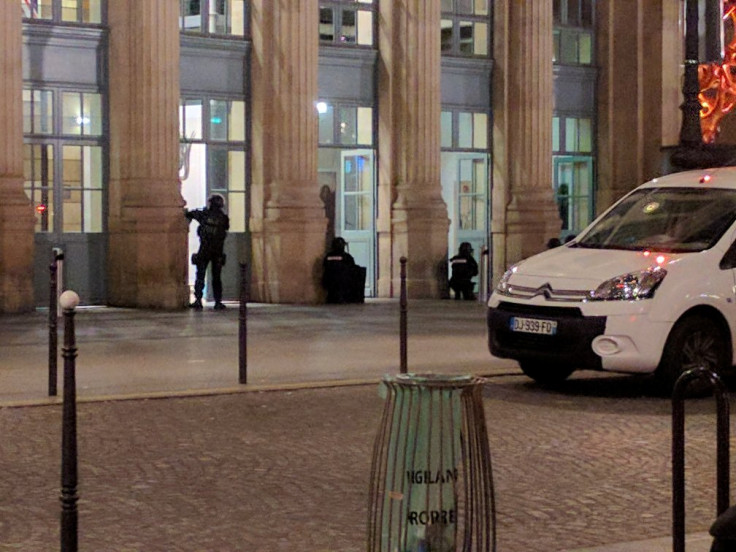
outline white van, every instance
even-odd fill
[[[736,337],[736,167],[679,173],[655,179],[637,188],[618,201],[571,242],[521,261],[507,270],[488,302],[489,349],[494,356],[518,360],[524,373],[542,384],[562,381],[576,370],[587,369],[635,373],[654,373],[664,390],[670,390],[682,371],[705,364],[719,372],[732,368]]]

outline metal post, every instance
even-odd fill
[[[730,409],[726,388],[720,377],[710,369],[700,367],[688,371],[678,378],[673,391],[672,402],[672,478],[673,514],[672,518],[673,528],[673,552],[685,552],[685,457],[684,433],[685,419],[684,399],[688,385],[696,379],[707,380],[715,392],[717,406],[717,517],[729,507],[729,462]]]
[[[406,277],[406,268],[407,258],[403,256],[400,259],[400,345],[400,373],[407,373],[407,300]]]
[[[698,98],[700,87],[698,74],[699,56],[699,46],[698,25],[699,21],[698,0],[686,0],[686,24],[684,74],[682,91],[685,102],[681,105],[682,115],[681,128],[679,137],[681,146],[690,147],[697,147],[702,145],[702,132],[700,118],[701,105]]]
[[[53,248],[52,261],[49,267],[50,272],[49,285],[49,308],[48,319],[49,339],[48,362],[48,396],[57,396],[57,384],[58,334],[58,297],[57,286],[59,259],[63,254],[59,255],[59,249]]]
[[[239,329],[239,384],[247,384],[247,311],[248,293],[247,270],[247,263],[240,263],[240,270],[241,283],[240,292]]]
[[[77,463],[76,401],[75,360],[78,352],[75,343],[74,321],[75,309],[79,303],[79,296],[74,291],[65,291],[59,301],[63,309],[64,321],[64,345],[62,351],[64,362],[62,442],[61,491],[61,552],[77,552],[78,548],[77,479],[78,474]]]
[[[478,300],[484,304],[488,299],[490,286],[489,279],[490,274],[489,257],[489,249],[484,245],[481,249],[479,284],[480,287],[478,295]]]

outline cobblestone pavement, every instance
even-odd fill
[[[364,550],[372,443],[379,425],[382,403],[376,384],[295,391],[257,392],[201,397],[82,403],[78,409],[80,472],[79,533],[81,551],[355,552]],[[543,390],[519,375],[491,378],[484,392],[495,482],[499,552],[547,552],[671,534],[670,401],[648,394],[646,379],[582,373],[557,390]],[[34,552],[58,551],[61,408],[52,405],[0,409],[0,550]],[[715,515],[715,432],[712,400],[700,399],[687,404],[687,531],[705,531]]]

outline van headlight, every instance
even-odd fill
[[[512,276],[517,270],[521,263],[517,263],[507,270],[503,275],[501,279],[496,287],[496,291],[501,294],[505,295],[509,295],[509,291],[510,285],[509,281]]]
[[[615,277],[604,282],[595,290],[590,292],[590,300],[630,300],[647,299],[653,297],[655,291],[663,280],[667,273],[666,270],[660,267],[652,267],[645,270],[625,274]]]

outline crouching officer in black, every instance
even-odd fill
[[[345,251],[346,242],[342,237],[337,237],[333,239],[330,250],[323,260],[323,271],[322,284],[327,292],[326,303],[345,303],[352,302],[351,291],[355,262],[353,257]]]
[[[225,263],[225,256],[223,252],[225,238],[229,229],[229,218],[224,211],[224,197],[219,194],[212,194],[208,200],[208,208],[185,211],[185,216],[189,221],[195,220],[199,223],[198,234],[200,241],[200,247],[198,252],[192,255],[192,264],[196,265],[195,300],[190,307],[198,310],[202,310],[202,300],[207,268],[211,262],[211,270],[213,293],[215,304],[214,308],[218,310],[225,309],[225,305],[222,302],[222,293],[221,270]]]
[[[451,275],[449,284],[455,294],[455,299],[459,300],[461,297],[466,300],[471,300],[475,299],[474,290],[473,292],[474,284],[471,279],[478,274],[478,266],[472,254],[473,250],[470,242],[461,242],[458,253],[450,259]]]

